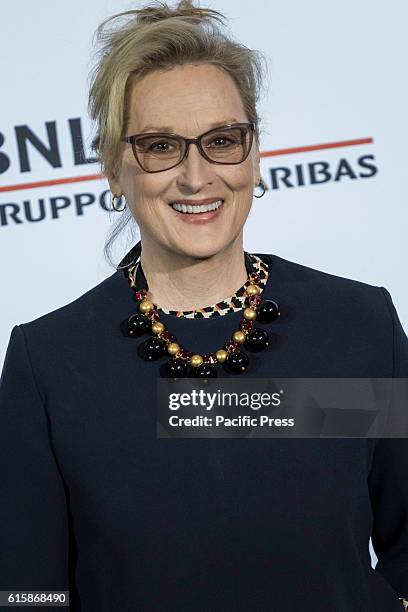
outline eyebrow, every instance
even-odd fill
[[[171,126],[157,126],[147,125],[139,132],[142,133],[149,131],[153,131],[169,133],[176,133],[176,130]],[[211,129],[229,124],[241,122],[235,118],[228,118],[221,121],[218,121],[210,124],[208,129]]]

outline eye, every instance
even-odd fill
[[[137,140],[135,145],[138,152],[142,154],[158,154],[160,155],[174,152],[179,146],[177,142],[170,138],[144,137]]]
[[[220,143],[224,142],[225,143],[229,142],[229,139],[228,139],[224,137],[217,137],[217,138],[212,140],[211,142],[214,143],[218,142]]]
[[[158,152],[165,152],[170,151],[173,145],[171,142],[167,141],[158,141],[156,142],[151,144],[148,148],[149,151]]]
[[[216,134],[218,135],[212,137],[206,144],[207,147],[218,148],[225,148],[229,146],[238,144],[238,139],[232,135],[220,134]]]

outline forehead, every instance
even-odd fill
[[[181,133],[187,136],[203,132],[222,123],[243,122],[248,121],[239,91],[231,77],[224,71],[214,66],[206,64],[188,64],[169,69],[152,72],[135,84],[131,93],[128,112],[130,129],[137,131],[164,131],[160,128],[167,127],[173,132]]]

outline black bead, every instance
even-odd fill
[[[130,336],[140,336],[149,331],[151,327],[151,323],[150,319],[141,313],[137,313],[130,316],[127,323],[128,325],[128,332]]]
[[[167,351],[167,346],[165,341],[155,336],[149,338],[143,343],[143,347],[144,353],[148,360],[156,360],[163,356]]]
[[[264,323],[269,323],[277,319],[280,314],[278,305],[275,301],[271,300],[266,300],[261,303],[257,309],[257,321]]]
[[[172,358],[165,364],[164,369],[167,377],[185,377],[188,367],[186,361],[176,358]]]
[[[269,337],[266,331],[262,329],[258,328],[253,328],[246,336],[245,346],[255,351],[259,351],[263,350],[268,346],[269,342]]]
[[[189,374],[189,377],[208,378],[215,378],[218,376],[217,371],[215,366],[211,364],[204,363],[197,367],[192,367]]]
[[[243,373],[247,368],[249,364],[249,359],[247,354],[243,352],[239,351],[230,352],[227,358],[224,363],[229,370],[235,373]]]

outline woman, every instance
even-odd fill
[[[125,23],[109,32],[102,23],[99,32],[103,45],[90,88],[90,110],[99,130],[95,145],[112,192],[112,207],[138,222],[141,238],[111,276],[71,303],[12,330],[0,385],[2,474],[0,590],[70,590],[71,610],[110,612],[137,610],[233,610],[395,612],[403,609],[402,597],[408,597],[408,453],[405,439],[163,439],[156,437],[155,394],[158,377],[406,377],[408,373],[408,343],[387,289],[317,271],[271,254],[247,253],[243,248],[243,229],[258,183],[264,192],[259,166],[259,119],[255,108],[262,76],[260,56],[226,37],[215,24],[221,14],[184,1],[172,9],[162,2],[122,14]],[[379,560],[375,571],[371,566],[368,546],[370,534]]]

